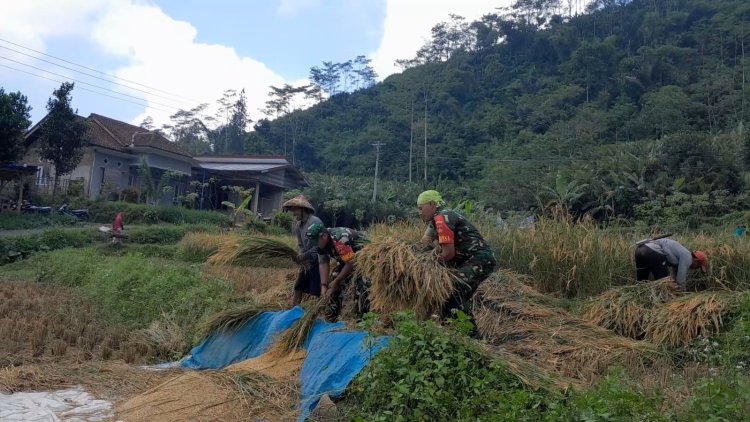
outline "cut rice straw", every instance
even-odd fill
[[[249,303],[243,305],[225,310],[217,313],[213,315],[198,328],[202,338],[208,337],[210,335],[235,330],[254,318],[264,312],[278,310],[277,306],[253,303]]]
[[[432,253],[419,251],[417,246],[404,242],[393,236],[383,236],[368,243],[356,255],[356,270],[358,275],[371,282],[369,293],[372,310],[384,313],[413,310],[418,317],[425,318],[441,309],[452,293],[454,284],[458,279],[450,270],[440,263]]]
[[[613,288],[590,300],[584,307],[582,318],[587,321],[625,336],[635,339],[644,339],[646,332],[648,320],[651,310],[680,295],[679,286],[667,278],[651,283],[641,283],[634,285]]]
[[[631,368],[641,368],[654,362],[658,356],[656,348],[648,343],[631,340],[577,318],[561,308],[551,305],[556,299],[540,293],[524,283],[522,277],[515,277],[508,272],[494,274],[481,285],[476,295],[475,318],[478,329],[487,342],[546,369],[557,376],[574,378],[583,382],[589,382],[604,374],[612,364],[621,363]]]
[[[266,237],[249,237],[237,242],[233,240],[222,243],[218,250],[208,259],[208,263],[214,265],[228,265],[253,266],[265,260],[284,259],[288,259],[293,260],[298,254],[296,249],[283,241],[274,238]]]
[[[329,301],[329,297],[322,297],[306,310],[303,316],[298,320],[287,330],[281,333],[269,352],[275,356],[284,356],[293,353],[301,348],[310,333],[319,314],[328,307]]]
[[[737,295],[727,292],[703,292],[705,293],[689,294],[669,302],[655,309],[650,316],[646,330],[646,338],[656,344],[672,347],[687,346],[698,337],[705,336],[718,332],[723,327],[724,317],[732,312],[738,303]]]

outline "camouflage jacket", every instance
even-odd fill
[[[471,258],[480,254],[489,254],[494,255],[491,249],[477,229],[462,215],[446,207],[441,207],[428,225],[425,237],[430,237],[437,240],[441,245],[453,243],[455,247],[455,256],[454,260],[456,264],[462,263]]]
[[[325,262],[326,257],[335,259],[341,263],[345,263],[351,261],[355,255],[363,246],[364,236],[356,230],[340,227],[327,229],[331,241],[322,249],[317,250],[321,262]]]

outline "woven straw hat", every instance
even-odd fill
[[[314,207],[310,203],[304,196],[300,195],[286,201],[283,205],[283,209],[287,209],[296,207],[306,209],[314,213],[315,211]]]

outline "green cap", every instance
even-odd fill
[[[311,238],[309,239],[315,240],[319,239],[320,235],[324,232],[325,228],[322,224],[318,223],[313,223],[308,229],[306,233],[306,237]]]

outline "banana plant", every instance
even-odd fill
[[[237,220],[238,216],[243,213],[252,217],[254,217],[251,211],[247,209],[249,204],[253,197],[253,193],[252,190],[243,201],[238,206],[233,203],[229,201],[223,201],[221,204],[231,209],[233,213],[233,225],[235,225]]]

